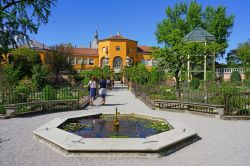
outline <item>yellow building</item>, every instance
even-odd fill
[[[133,40],[125,38],[126,37],[121,36],[120,32],[118,31],[117,35],[112,36],[108,38],[99,40],[98,37],[98,33],[96,30],[95,34],[94,39],[90,44],[90,48],[73,48],[73,56],[71,62],[74,68],[78,73],[85,70],[90,70],[96,67],[101,67],[108,66],[110,69],[115,71],[115,73],[119,73],[123,67],[128,66],[135,65],[139,63],[144,63],[149,70],[152,67],[153,63],[152,57],[152,53],[149,46],[138,46],[138,41]],[[23,47],[28,47],[35,50],[40,54],[41,60],[45,63],[46,56],[48,56],[48,53],[51,49],[43,44],[38,42],[39,41],[30,40],[29,44]]]
[[[118,74],[122,68],[126,66],[137,65],[135,64],[141,63],[145,64],[148,69],[152,68],[153,62],[152,57],[152,53],[149,46],[138,46],[138,42],[134,40],[128,39],[122,36],[121,36],[119,32],[115,35],[105,39],[98,40],[98,34],[96,30],[94,41],[90,43],[90,48],[73,48],[74,52],[73,65],[75,69],[79,72],[83,70],[87,70],[91,69],[95,67],[101,67],[108,66],[112,70],[113,70]]]

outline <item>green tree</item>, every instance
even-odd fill
[[[172,9],[169,5],[165,12],[167,17],[157,24],[157,29],[155,33],[157,41],[167,46],[172,46],[180,42],[183,37],[195,28],[199,26],[206,30],[215,36],[217,40],[217,43],[221,44],[222,49],[221,52],[229,45],[227,39],[230,35],[234,20],[234,16],[232,15],[227,16],[226,7],[220,6],[216,8],[209,6],[206,7],[205,10],[202,10],[202,6],[195,1],[192,1],[189,5],[186,3],[177,3]]]
[[[13,60],[11,60],[13,65],[14,69],[16,69],[20,70],[20,79],[24,77],[24,76],[28,76],[31,77],[32,73],[31,71],[33,66],[35,63],[35,57],[39,54],[36,51],[28,48],[20,47],[21,48],[14,49],[11,53],[13,57]]]
[[[151,71],[150,69],[148,81],[150,84],[156,84],[163,80],[165,77],[165,71],[163,69],[155,67],[152,67]]]
[[[230,51],[227,55],[227,56],[226,60],[229,67],[250,67],[250,40],[247,41],[239,44],[238,47]]]
[[[249,41],[239,44],[238,48],[236,50],[236,55],[239,59],[241,63],[242,66],[246,67],[250,67],[250,40],[247,40]]]
[[[58,82],[58,79],[60,72],[71,72],[73,69],[71,62],[73,53],[73,49],[72,46],[66,45],[67,46],[59,45],[61,46],[56,46],[50,53],[50,54],[46,56],[45,61],[47,65],[48,63],[49,68],[51,71],[55,76],[55,81]]]
[[[48,74],[49,74],[47,66],[43,65],[35,65],[34,67],[33,65],[32,74],[32,81],[35,87],[39,90],[40,90],[46,85]]]
[[[227,67],[239,67],[241,65],[241,61],[240,61],[239,57],[237,57],[236,53],[236,49],[232,49],[234,50],[230,50],[227,54],[226,60],[227,62]]]
[[[149,73],[145,65],[143,64],[139,64],[131,67],[128,67],[124,68],[122,72],[127,79],[139,84],[144,84],[148,82],[149,77]]]
[[[155,33],[158,43],[164,44],[163,48],[155,48],[153,54],[157,61],[158,66],[161,66],[166,69],[171,73],[172,73],[176,80],[176,87],[180,98],[180,81],[181,71],[185,71],[185,65],[189,60],[197,63],[202,60],[204,54],[211,55],[215,53],[223,53],[228,44],[227,39],[231,33],[231,29],[233,25],[234,16],[232,15],[227,16],[225,7],[219,6],[215,8],[211,6],[207,6],[203,11],[202,6],[195,1],[192,1],[189,5],[186,3],[182,3],[176,4],[172,9],[169,5],[166,10],[166,18],[162,20],[162,22],[158,23],[156,32]],[[208,31],[216,37],[217,41],[210,44],[206,46],[201,43],[183,43],[182,38],[192,30],[199,26],[203,28]],[[188,55],[192,55],[189,59]]]
[[[56,0],[1,0],[0,3],[0,46],[1,44],[0,54],[5,53],[9,51],[8,49],[10,45],[16,47],[19,42],[23,42],[24,40],[29,38],[27,34],[30,33],[37,33],[38,29],[41,24],[46,24],[51,13],[51,7],[55,5]]]

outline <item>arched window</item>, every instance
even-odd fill
[[[120,69],[121,69],[123,65],[122,64],[122,58],[118,56],[114,58],[113,61],[113,68]]]

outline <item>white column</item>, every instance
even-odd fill
[[[206,81],[206,67],[207,61],[207,57],[208,56],[204,55],[204,81]]]
[[[204,84],[207,84],[205,83],[206,79],[206,71],[207,57],[205,53],[204,58]],[[205,43],[205,47],[207,45],[206,41]]]

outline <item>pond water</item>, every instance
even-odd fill
[[[59,128],[80,136],[86,138],[143,138],[166,131],[172,128],[166,123],[162,121],[158,120],[153,120],[139,117],[130,115],[123,115],[118,117],[119,121],[119,129],[114,127],[114,123],[115,115],[101,115],[99,116],[85,117],[78,119],[72,119],[66,122],[59,126]]]

